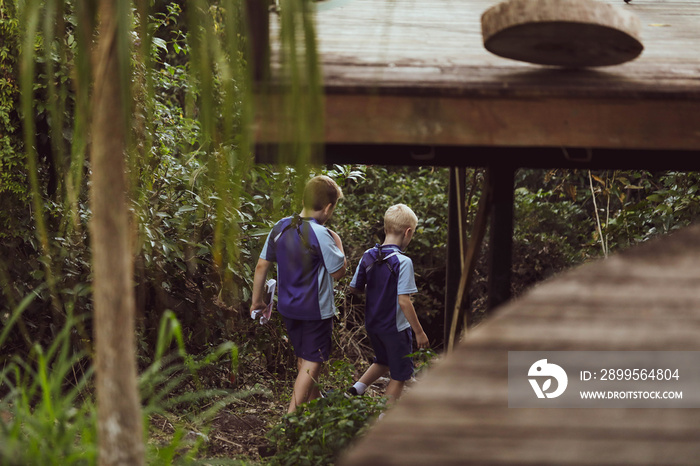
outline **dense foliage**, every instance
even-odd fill
[[[17,111],[19,99],[19,86],[17,80],[17,53],[19,38],[19,29],[17,13],[13,2],[7,2],[6,7],[0,10],[0,237],[6,241],[28,228],[29,215],[13,215],[22,211],[17,207],[26,203],[28,199],[28,193],[26,175],[19,128],[19,120]]]
[[[26,207],[30,196],[21,139],[21,133],[18,114],[19,100],[18,67],[19,20],[14,2],[6,2],[4,8],[0,9],[0,246],[2,254],[0,262],[0,281],[5,297],[12,307],[19,302],[16,296],[22,296],[27,289],[21,289],[15,294],[9,279],[13,274],[7,267],[6,261],[15,260],[22,260],[27,257],[20,252],[22,242],[32,241],[32,219]],[[10,247],[18,252],[15,257],[6,255]]]
[[[278,424],[269,431],[268,437],[276,449],[276,454],[271,460],[270,464],[291,466],[302,465],[318,465],[331,464],[343,450],[368,427],[369,423],[375,419],[385,407],[384,399],[365,396],[345,397],[344,389],[328,391],[325,396],[307,403],[295,412],[283,416]],[[330,377],[336,386],[345,387],[352,383],[352,371],[344,361],[337,361],[332,365]]]

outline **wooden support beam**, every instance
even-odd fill
[[[445,302],[444,319],[444,344],[446,349],[449,344],[456,298],[459,287],[464,257],[463,252],[463,223],[461,219],[460,211],[464,201],[463,195],[460,199],[459,192],[464,192],[463,185],[461,190],[460,185],[464,180],[458,178],[458,167],[450,167],[448,201],[448,222],[447,245]]]
[[[248,32],[250,43],[250,57],[253,79],[256,84],[267,82],[270,76],[270,36],[269,13],[269,0],[245,0],[245,7],[248,23]]]
[[[492,197],[489,248],[488,309],[490,310],[509,300],[511,296],[510,288],[511,282],[514,190],[514,179],[515,167],[506,165],[489,167],[489,187]]]
[[[462,269],[458,286],[456,292],[450,325],[448,338],[446,342],[447,350],[451,352],[462,330],[468,327],[469,311],[465,309],[464,302],[467,297],[470,284],[473,277],[476,264],[486,230],[487,222],[492,203],[492,191],[490,187],[490,174],[487,173],[482,189],[482,193],[476,217],[474,221],[466,250],[462,259]]]
[[[506,147],[442,145],[428,146],[405,144],[378,144],[326,143],[324,149],[324,162],[328,164],[347,164],[358,163],[378,165],[451,166],[483,167],[493,164],[505,164],[520,168],[533,168],[612,169],[677,170],[700,171],[700,150],[669,150],[635,149],[585,148],[573,146],[553,147]],[[257,163],[277,163],[279,154],[285,152],[285,144],[259,142],[254,149]]]
[[[465,263],[467,244],[467,234],[466,229],[467,225],[466,220],[466,197],[465,193],[466,181],[466,171],[465,167],[455,167],[454,172],[454,178],[456,191],[457,209],[457,214],[459,230],[459,249],[461,260],[461,268],[463,272],[465,267]]]
[[[597,147],[629,149],[697,150],[700,146],[700,115],[697,95],[687,100],[681,98],[640,100],[633,97],[624,99],[552,97],[543,96],[500,98],[488,98],[484,96],[362,95],[334,94],[326,93],[325,98],[325,142],[341,144],[394,144],[516,147],[520,146],[577,147]],[[259,108],[256,140],[262,142],[284,142],[280,128],[288,127],[293,123],[284,119],[289,117],[275,112],[273,105],[268,108]],[[284,97],[271,95],[270,100]]]

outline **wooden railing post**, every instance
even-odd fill
[[[448,348],[451,332],[451,327],[455,310],[456,297],[462,271],[462,249],[461,244],[462,240],[461,226],[460,228],[461,215],[459,215],[460,201],[458,194],[460,190],[457,185],[457,167],[450,167],[449,172],[448,211],[447,250],[446,265],[446,279],[445,302],[444,325],[444,342],[445,348]]]
[[[449,331],[449,336],[446,342],[447,352],[451,352],[457,342],[462,331],[470,325],[472,317],[469,307],[469,288],[474,275],[477,260],[486,230],[489,212],[491,205],[490,177],[488,171],[485,176],[478,208],[467,244],[466,239],[466,224],[462,220],[460,228],[461,253],[458,258],[461,265],[461,273],[454,297],[453,308]],[[464,179],[460,180],[460,176],[454,175],[457,182],[465,183]],[[461,196],[460,205],[464,209],[464,196]],[[460,199],[459,193],[455,199]]]
[[[250,45],[250,64],[252,71],[253,82],[256,84],[267,82],[270,76],[270,51],[269,0],[246,0],[246,11],[248,26]]]
[[[487,306],[490,310],[509,300],[511,296],[512,241],[513,229],[514,178],[515,167],[500,165],[490,167],[490,187],[492,194],[491,217],[489,247],[488,301]]]

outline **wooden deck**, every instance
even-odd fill
[[[339,464],[344,465],[439,465],[476,464],[589,465],[627,464],[690,465],[700,463],[700,409],[532,409],[508,408],[508,351],[700,351],[700,225],[656,240],[605,260],[583,266],[538,286],[530,293],[500,309],[492,319],[468,335],[455,350],[428,373],[357,445]]]
[[[637,60],[618,66],[578,70],[551,68],[517,62],[492,55],[482,45],[480,18],[484,10],[498,2],[487,0],[330,0],[317,14],[318,38],[326,92],[326,144],[406,144],[469,147],[573,147],[623,149],[669,149],[697,151],[700,147],[700,0],[634,0],[628,5],[621,0],[609,2],[639,15],[645,49]],[[262,113],[256,140],[274,142],[281,138],[275,131],[278,113]],[[473,156],[467,151],[453,159],[461,165],[475,165]],[[373,163],[381,163],[381,153],[372,154]],[[272,20],[273,38],[277,28]]]

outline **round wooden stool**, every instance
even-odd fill
[[[636,15],[621,8],[595,0],[507,0],[488,9],[481,17],[483,39],[485,48],[498,56],[537,64],[576,68],[616,65],[632,60],[641,54],[643,47],[640,37],[640,22]]]

